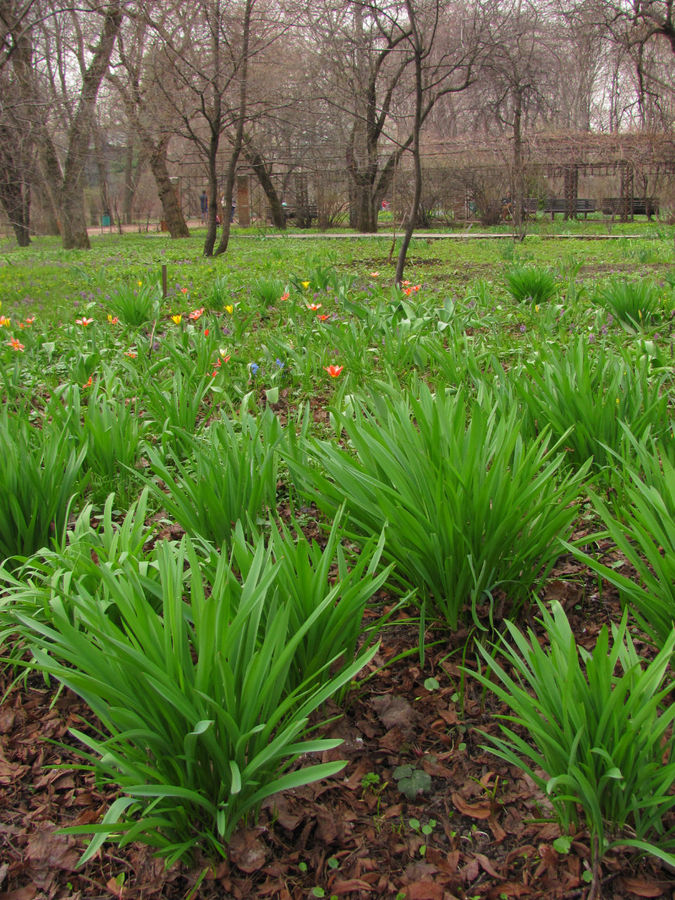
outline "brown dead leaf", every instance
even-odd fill
[[[463,868],[459,874],[464,881],[468,883],[473,882],[478,876],[480,872],[480,866],[478,861],[473,857]]]
[[[336,840],[338,835],[339,817],[335,816],[334,811],[329,810],[322,806],[317,806],[315,812],[317,823],[317,834],[324,845],[333,844]]]
[[[456,725],[460,721],[453,703],[447,710],[443,709],[438,709],[438,714],[444,722],[452,726]]]
[[[0,893],[0,900],[33,900],[37,897],[38,890],[36,886],[32,885],[15,890],[3,893]]]
[[[416,860],[408,865],[405,870],[405,877],[411,882],[421,881],[432,877],[436,874],[438,870],[436,866],[422,860]]]
[[[407,900],[443,900],[444,892],[444,888],[439,884],[428,881],[417,881],[406,886],[406,894]]]
[[[330,892],[339,896],[353,892],[362,891],[372,892],[374,890],[373,886],[358,878],[335,881],[331,886]]]
[[[418,715],[411,705],[405,698],[394,695],[385,694],[373,698],[371,703],[379,719],[388,731],[397,726],[405,734],[411,731],[417,719]]]
[[[640,897],[644,897],[649,898],[662,896],[670,885],[668,883],[655,881],[649,881],[642,879],[630,877],[622,877],[620,881],[621,886],[626,890]]]
[[[287,798],[282,794],[274,796],[272,805],[273,813],[275,818],[284,829],[293,832],[306,817],[303,810],[299,807],[293,812]]]
[[[478,861],[481,867],[485,872],[493,877],[502,879],[500,878],[504,877],[499,873],[496,870],[489,859],[484,855],[480,853],[474,853],[474,856]]]
[[[241,830],[235,833],[229,844],[229,858],[240,870],[248,874],[259,871],[265,865],[267,854],[266,848],[260,840],[258,829],[251,828]]]
[[[468,803],[459,793],[452,793],[452,800],[457,810],[464,815],[482,820],[489,819],[492,814],[492,806],[489,801],[485,801],[474,804]]]
[[[122,900],[124,893],[124,879],[110,878],[106,883],[106,888],[112,895],[120,900]]]
[[[73,845],[74,839],[65,835],[56,834],[51,828],[56,827],[51,823],[43,823],[44,830],[32,835],[27,842],[26,857],[30,864],[31,875],[34,882],[39,888],[44,888],[53,882],[55,875],[55,870],[60,869],[70,872],[75,870],[80,855]]]
[[[0,748],[0,785],[10,785],[15,781],[26,768],[9,762]]]
[[[529,895],[533,892],[531,888],[521,883],[515,882],[502,882],[490,888],[489,896],[490,900],[501,900],[504,896],[509,897],[514,897],[518,898]]]
[[[496,842],[499,843],[506,839],[507,833],[496,820],[495,816],[491,815],[488,819],[488,825]]]
[[[434,757],[429,754],[422,759],[421,764],[423,770],[432,777],[453,778],[454,771],[445,766]]]

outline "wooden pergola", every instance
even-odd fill
[[[675,175],[675,135],[638,133],[622,134],[548,133],[530,135],[523,142],[523,156],[525,171],[540,174],[549,179],[561,179],[563,183],[564,214],[567,219],[577,217],[580,176],[619,176],[619,198],[613,198],[613,213],[625,221],[633,218],[636,176]],[[464,136],[454,139],[428,142],[424,147],[429,157],[443,158],[450,169],[459,165],[466,170],[502,169],[510,164],[509,142],[487,137]],[[653,198],[645,198],[648,206]]]

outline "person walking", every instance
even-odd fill
[[[206,222],[208,211],[208,198],[206,192],[202,191],[200,198],[201,222],[203,224],[207,223]]]

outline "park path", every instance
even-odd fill
[[[355,240],[392,240],[394,236],[391,231],[380,231],[376,233],[346,232],[286,232],[274,230],[270,227],[262,227],[255,232],[242,233],[235,227],[231,233],[232,239],[257,239],[263,236],[272,239],[328,240],[332,239]],[[460,232],[434,232],[416,231],[413,235],[413,239],[434,241],[439,240],[514,240],[513,233],[493,233],[475,232],[468,229]],[[533,234],[524,236],[526,241],[528,237],[535,237],[544,240],[609,240],[655,238],[659,235],[619,233],[615,234],[585,233]],[[117,228],[105,229],[96,226],[88,229],[89,235],[93,236],[110,233],[118,233]],[[138,225],[123,226],[123,233],[138,233]],[[192,233],[202,227],[198,222],[188,221],[188,227]],[[151,225],[148,233],[157,234],[156,225]],[[404,232],[396,232],[396,239],[400,240]]]

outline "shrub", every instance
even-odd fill
[[[192,536],[199,536],[218,545],[229,546],[235,523],[240,520],[246,526],[275,507],[278,470],[277,447],[283,436],[282,426],[269,408],[255,417],[243,408],[237,421],[224,414],[216,420],[198,437],[185,436],[180,459],[177,451],[169,448],[166,456],[156,447],[147,448],[151,471],[162,480],[164,488],[151,481],[151,489],[168,513]]]
[[[623,323],[639,328],[653,320],[658,315],[661,296],[661,291],[653,282],[645,280],[639,281],[627,281],[623,279],[613,279],[595,292],[595,300],[612,311],[615,316]]]
[[[288,689],[289,672],[305,635],[335,601],[329,593],[298,629],[291,627],[291,600],[274,595],[276,568],[260,541],[242,586],[230,577],[226,559],[221,557],[210,579],[187,537],[179,544],[158,543],[155,556],[160,590],[159,610],[153,611],[133,577],[102,570],[120,618],[118,626],[81,585],[71,596],[77,624],[63,602],[55,601],[50,626],[21,614],[17,618],[34,657],[33,665],[70,688],[86,701],[98,721],[89,723],[87,732],[72,730],[88,750],[81,751],[87,765],[104,781],[120,786],[123,795],[113,803],[100,824],[71,828],[71,832],[95,834],[81,861],[90,858],[105,839],[146,842],[170,863],[200,851],[211,857],[223,854],[237,824],[256,815],[263,800],[275,793],[333,775],[345,765],[342,761],[307,765],[305,755],[334,749],[341,741],[308,738],[310,714],[351,680],[376,652],[373,648],[332,678],[324,668],[320,681]],[[186,567],[189,571],[187,603],[183,596]],[[293,768],[302,757],[302,768]]]
[[[139,328],[158,317],[161,303],[161,287],[155,283],[145,284],[123,285],[111,294],[108,304],[113,314],[117,316],[126,325],[132,328]]]
[[[654,376],[646,359],[634,364],[624,355],[609,353],[602,348],[589,348],[582,338],[576,344],[563,352],[549,348],[543,356],[525,367],[527,377],[518,379],[514,384],[530,417],[540,428],[549,427],[555,439],[564,439],[570,461],[579,466],[593,456],[593,468],[598,471],[616,465],[612,452],[620,449],[624,434],[621,422],[625,423],[639,441],[649,434],[657,438],[667,429],[668,411],[668,395],[660,390],[664,379]]]
[[[0,552],[0,558],[29,555],[39,548],[62,536],[66,523],[71,500],[82,483],[81,472],[86,446],[76,452],[68,435],[56,426],[45,425],[42,429],[33,428],[23,417],[10,416],[5,409],[0,416]]]
[[[261,277],[252,282],[251,292],[253,299],[259,301],[265,308],[277,305],[281,298],[287,291],[287,284],[279,278]]]
[[[408,398],[390,385],[377,385],[384,393],[349,416],[336,412],[333,417],[357,456],[329,441],[313,441],[307,449],[318,465],[306,467],[292,458],[288,462],[302,492],[330,516],[344,503],[352,532],[361,537],[377,536],[385,528],[385,557],[395,564],[395,573],[407,588],[419,588],[422,602],[428,597],[434,609],[454,629],[468,604],[476,619],[478,605],[487,600],[493,608],[495,591],[502,588],[513,605],[523,601],[551,568],[559,554],[558,538],[568,533],[576,513],[575,496],[585,470],[559,478],[562,456],[549,449],[547,434],[526,443],[521,439],[517,412],[501,417],[495,411],[450,394],[433,395],[423,383],[417,383]]]
[[[568,549],[600,575],[619,589],[623,602],[631,605],[642,628],[659,647],[664,647],[673,632],[675,624],[675,467],[664,453],[660,461],[657,454],[639,453],[640,472],[630,468],[623,469],[628,483],[624,486],[621,514],[613,513],[599,496],[591,493],[591,499],[607,530],[595,538],[608,536],[637,572],[637,579],[629,578],[569,544]]]
[[[220,311],[224,310],[226,306],[232,304],[232,291],[228,285],[228,280],[225,276],[221,275],[216,277],[209,287],[205,297],[205,305],[209,311]]]
[[[92,505],[86,506],[60,540],[53,542],[53,547],[44,547],[23,561],[16,571],[0,566],[0,583],[4,589],[4,597],[0,604],[0,643],[13,632],[19,612],[37,621],[51,622],[54,606],[70,613],[72,622],[76,617],[69,600],[75,593],[83,591],[96,600],[101,609],[114,617],[113,604],[103,573],[106,569],[114,573],[135,571],[150,607],[158,606],[155,571],[143,548],[152,535],[152,529],[145,525],[148,491],[146,487],[136,502],[132,504],[121,523],[114,515],[113,507],[115,495],[111,494],[106,500],[101,518],[94,522]]]
[[[542,608],[542,618],[550,648],[543,649],[530,629],[527,640],[511,622],[505,622],[514,646],[504,640],[496,650],[514,673],[513,677],[483,648],[479,646],[489,674],[469,673],[495,693],[513,712],[499,718],[524,729],[532,744],[507,724],[501,724],[502,737],[486,734],[491,752],[528,773],[535,783],[551,798],[558,821],[565,830],[582,819],[590,830],[594,875],[597,886],[600,859],[611,847],[625,845],[647,851],[674,865],[672,832],[668,832],[663,818],[675,805],[675,764],[671,726],[675,713],[675,704],[661,712],[661,706],[674,684],[664,684],[675,643],[675,634],[671,634],[658,656],[645,666],[636,651],[626,627],[626,614],[614,632],[611,646],[607,629],[603,625],[592,653],[578,647],[562,607],[556,601],[551,615]]]
[[[506,272],[505,276],[507,289],[513,299],[519,302],[531,302],[537,304],[544,303],[553,298],[557,292],[557,284],[555,276],[551,271],[530,266],[517,266]]]
[[[307,681],[324,676],[325,665],[330,664],[333,673],[352,663],[362,631],[363,616],[367,602],[385,583],[391,571],[390,566],[377,573],[384,544],[384,535],[366,544],[350,566],[341,542],[343,536],[342,513],[338,512],[323,547],[305,538],[298,526],[293,532],[282,523],[272,524],[267,546],[272,559],[278,566],[274,581],[275,599],[269,606],[274,609],[276,602],[289,601],[291,633],[301,629],[319,607],[323,610],[298,644],[289,673],[289,684],[294,688]],[[239,573],[246,577],[255,560],[255,546],[245,541],[242,529],[238,527],[233,544],[233,559]],[[328,606],[324,601],[328,596],[333,600]]]

